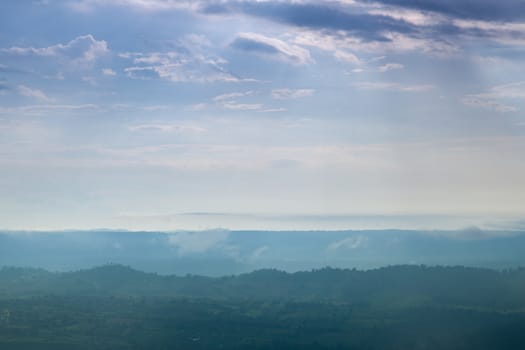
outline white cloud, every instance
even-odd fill
[[[134,125],[127,128],[131,131],[159,131],[163,132],[190,133],[199,133],[206,132],[207,129],[194,125],[178,124],[137,124],[139,125]]]
[[[200,4],[200,1],[174,0],[114,0],[110,1],[104,0],[74,0],[68,2],[68,6],[75,11],[84,12],[92,12],[96,7],[111,6],[116,6],[127,7],[142,11],[154,11],[177,10],[196,10]]]
[[[396,83],[378,82],[361,82],[354,85],[357,88],[361,90],[369,90],[386,91],[409,92],[422,92],[431,90],[435,87],[432,85],[404,85]]]
[[[402,8],[386,7],[379,8],[375,8],[368,11],[368,13],[372,15],[389,17],[398,20],[404,21],[412,24],[418,26],[428,26],[437,25],[445,21],[444,17],[438,14],[421,11]]]
[[[262,109],[263,105],[259,103],[238,103],[236,99],[252,95],[256,92],[253,91],[248,91],[244,92],[236,92],[219,95],[214,97],[213,101],[223,108],[231,110],[257,110]]]
[[[286,108],[269,108],[267,109],[261,110],[258,112],[265,113],[276,113],[288,111],[287,110]]]
[[[289,63],[302,65],[309,64],[314,62],[308,50],[300,46],[287,43],[279,39],[265,36],[260,34],[249,32],[239,33],[237,37],[232,44],[233,47],[249,52],[272,58],[276,58]]]
[[[305,97],[312,96],[315,90],[311,89],[289,89],[285,88],[283,89],[274,89],[271,94],[274,99],[290,99],[301,98]]]
[[[500,103],[493,100],[488,99],[475,95],[467,95],[462,98],[461,101],[464,105],[471,107],[492,110],[501,113],[513,112],[518,111],[518,108]]]
[[[299,45],[310,46],[323,51],[331,52],[337,60],[354,64],[362,64],[361,60],[354,54],[348,51],[348,49],[352,49],[347,45],[344,42],[339,36],[335,36],[318,32],[319,31],[303,31],[295,37],[294,42]]]
[[[458,27],[464,29],[478,29],[486,31],[507,31],[516,33],[519,32],[525,32],[525,23],[521,22],[509,22],[509,23],[490,21],[474,20],[460,19],[454,19],[453,24]]]
[[[33,89],[24,85],[18,85],[16,91],[21,95],[25,97],[35,98],[36,99],[43,101],[47,101],[48,102],[53,100],[47,96],[44,92],[38,89]]]
[[[303,30],[296,35],[294,42],[300,45],[314,47],[321,50],[330,51],[334,53],[345,51],[345,52],[370,53],[382,54],[386,52],[408,52],[415,51],[438,56],[449,56],[455,53],[460,49],[451,42],[435,40],[430,38],[411,36],[396,32],[383,32],[382,35],[388,40],[380,41],[364,41],[347,33],[334,33],[309,30]]]
[[[109,68],[106,68],[102,69],[102,71],[103,75],[108,76],[115,76],[118,74],[115,71]]]
[[[478,95],[481,96],[495,98],[514,98],[525,99],[525,81],[521,81],[519,82],[511,83],[492,87],[487,93]]]
[[[525,42],[523,38],[525,31],[525,22],[509,22],[507,23],[499,21],[489,21],[460,19],[456,19],[452,21],[453,25],[465,31],[469,31],[475,34],[466,35],[473,39],[477,39],[478,33],[483,33],[481,37],[485,40],[490,40],[507,45],[517,45],[522,46]]]
[[[380,72],[387,72],[393,70],[405,69],[403,64],[395,63],[388,63],[379,67],[378,70]]]
[[[332,243],[328,245],[327,250],[332,251],[342,249],[351,249],[351,250],[360,248],[366,246],[368,242],[368,238],[365,236],[352,236]]]
[[[264,106],[261,104],[247,104],[231,102],[227,102],[222,104],[223,107],[227,109],[234,110],[257,110],[262,108]]]
[[[373,57],[368,60],[370,62],[377,62],[385,60],[388,57],[384,56],[375,56],[377,57]]]
[[[216,96],[213,99],[213,101],[217,102],[221,101],[230,100],[234,99],[238,97],[242,97],[251,95],[255,92],[251,91],[247,91],[245,92],[238,92],[223,94]]]
[[[100,57],[109,53],[107,42],[103,40],[97,40],[90,34],[87,35],[79,36],[65,44],[58,44],[45,47],[41,47],[37,48],[33,47],[13,47],[1,50],[4,52],[15,55],[33,55],[43,57],[58,57],[65,61],[64,63],[76,66],[90,66]]]
[[[355,64],[359,64],[361,63],[358,57],[355,55],[351,53],[344,51],[340,50],[336,50],[334,53],[334,57],[339,60],[342,61],[351,63]]]
[[[462,104],[472,107],[493,110],[500,113],[513,112],[518,111],[518,108],[498,101],[498,100],[521,99],[525,99],[525,82],[521,81],[518,82],[494,86],[486,92],[477,94],[471,94],[464,96],[461,100]]]
[[[189,53],[173,51],[168,52],[130,53],[120,53],[118,57],[131,60],[134,65],[124,69],[124,71],[129,77],[139,79],[151,79],[158,78],[168,80],[174,82],[214,82],[218,81],[227,82],[238,82],[253,81],[253,79],[247,79],[241,78],[231,73],[224,67],[227,62],[222,58],[202,53]]]

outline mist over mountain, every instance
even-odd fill
[[[43,268],[55,271],[69,271],[89,268],[109,263],[124,264],[140,270],[165,274],[196,274],[214,276],[242,273],[264,268],[274,268],[290,272],[326,267],[367,269],[399,264],[460,265],[501,269],[525,265],[525,231],[488,231],[473,228],[464,230],[450,231],[379,230],[351,231],[239,231],[217,230],[185,232],[79,231],[43,232],[0,232],[0,266],[17,266]]]

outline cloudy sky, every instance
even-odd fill
[[[437,228],[459,225],[453,218],[519,217],[525,207],[525,5],[524,1],[390,0],[310,1],[306,0],[216,1],[123,0],[35,1],[2,1],[0,10],[0,227],[7,229],[117,228],[167,230],[213,228],[354,228],[386,219],[391,227],[416,225],[413,218],[424,218],[426,227]]]

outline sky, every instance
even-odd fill
[[[0,3],[0,228],[16,230],[119,228],[134,230],[166,230],[223,228],[242,229],[329,229],[395,227],[452,228],[523,219],[525,204],[525,2],[518,0],[425,0],[336,0],[332,1],[278,0],[242,1],[97,0],[7,1]]]

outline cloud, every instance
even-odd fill
[[[394,42],[399,39],[406,42],[407,38],[433,49],[425,51],[429,53],[438,49],[450,51],[450,46],[457,47],[451,41],[464,40],[466,36],[489,38],[514,44],[523,44],[525,33],[524,28],[511,30],[510,26],[521,23],[525,18],[525,4],[520,0],[508,0],[501,2],[490,0],[471,1],[439,0],[420,1],[404,0],[369,0],[349,1],[339,0],[319,2],[304,0],[274,0],[254,1],[232,0],[210,1],[117,0],[110,2],[99,0],[82,0],[68,3],[70,7],[83,11],[90,11],[101,6],[120,6],[142,11],[155,11],[184,10],[200,14],[216,16],[233,15],[250,16],[297,28],[302,31],[314,31],[323,36],[336,36],[352,40],[358,44],[365,46],[378,46],[395,47]],[[238,45],[263,52],[271,50],[271,45],[263,43],[250,43],[244,39],[239,39]],[[352,57],[339,52],[335,58],[341,60]],[[493,27],[487,29],[487,23]]]
[[[257,110],[262,108],[264,106],[261,104],[247,104],[231,102],[227,102],[222,104],[223,107],[227,109],[234,110]]]
[[[213,101],[217,102],[234,99],[238,97],[242,97],[251,95],[255,92],[251,91],[248,91],[244,92],[236,92],[218,95],[213,98]]]
[[[105,0],[74,0],[67,2],[68,7],[76,11],[83,12],[90,12],[94,10],[98,7],[118,6],[125,7],[141,11],[155,11],[178,10],[195,10],[199,5],[199,1],[175,0],[113,0],[109,2]]]
[[[253,91],[247,91],[245,92],[236,92],[218,95],[213,98],[213,101],[223,108],[230,110],[260,110],[264,106],[259,103],[240,103],[235,99],[250,96],[256,93]]]
[[[331,33],[324,31],[315,31],[312,30],[308,31],[302,31],[296,34],[294,41],[296,44],[313,47],[317,49],[329,52],[339,61],[355,64],[362,64],[361,60],[354,54],[347,50],[356,50],[356,41],[352,38],[352,45],[348,45],[347,39],[339,33]]]
[[[270,248],[269,246],[265,245],[257,248],[248,256],[247,260],[250,261],[255,261],[261,258]]]
[[[487,99],[481,96],[473,95],[466,95],[460,100],[463,104],[470,107],[486,109],[495,111],[501,113],[515,112],[518,111],[518,108],[508,105],[497,102],[493,100]]]
[[[123,53],[119,54],[120,58],[131,60],[134,66],[125,67],[124,71],[129,77],[139,79],[155,79],[159,78],[175,82],[215,82],[219,81],[226,82],[231,82],[254,81],[250,79],[241,78],[228,71],[225,67],[226,61],[219,57],[202,53],[192,53],[182,49],[179,51],[159,52],[139,53]]]
[[[475,2],[461,2],[460,6],[453,0],[440,1],[416,2],[408,0],[360,1],[325,1],[327,2],[267,0],[263,1],[237,1],[201,2],[201,13],[216,15],[233,14],[258,17],[298,29],[299,36],[304,36],[300,33],[308,32],[323,38],[334,38],[341,43],[347,41],[347,44],[332,50],[337,59],[357,63],[353,56],[345,54],[344,48],[360,51],[375,49],[403,51],[423,49],[423,53],[447,55],[461,49],[461,43],[472,38],[490,39],[510,45],[522,45],[525,41],[525,23],[517,22],[505,23],[511,14],[515,20],[525,19],[525,15],[514,16],[525,6],[514,0],[505,5],[489,0],[481,0],[484,9]],[[267,51],[272,50],[268,45],[240,42],[254,50]],[[317,44],[318,48],[326,49],[325,40],[320,40]]]
[[[221,230],[209,230],[211,231],[189,232],[181,232],[168,235],[168,243],[177,249],[178,253],[182,255],[201,253],[205,253],[211,250],[227,248],[228,247],[225,243],[231,234],[227,231]]]
[[[199,133],[206,132],[207,129],[197,126],[193,125],[177,124],[140,124],[134,125],[129,127],[128,129],[135,132],[140,131],[156,131],[165,132],[186,133]]]
[[[486,94],[481,94],[478,96],[482,96],[494,98],[512,98],[525,99],[525,81],[519,81],[521,82],[516,82],[502,85],[498,85],[491,88]]]
[[[368,237],[364,236],[352,236],[332,243],[328,245],[327,250],[332,251],[343,249],[345,250],[349,249],[351,250],[360,248],[366,246],[368,242]]]
[[[361,3],[371,3],[397,6],[403,8],[432,12],[458,18],[465,18],[485,20],[497,22],[513,21],[525,19],[525,3],[520,0],[507,0],[503,1],[485,0],[468,1],[446,0],[427,0],[423,1],[403,0],[360,0]]]
[[[423,92],[428,91],[433,89],[435,87],[432,85],[404,85],[396,83],[380,82],[363,82],[354,84],[355,87],[361,90],[367,90],[386,91],[409,92]]]
[[[47,96],[43,91],[37,89],[33,89],[24,85],[18,85],[16,89],[18,93],[19,94],[25,97],[35,98],[36,99],[44,101],[51,101],[52,99]]]
[[[387,72],[393,70],[405,69],[403,64],[395,63],[388,63],[379,67],[378,70],[380,72]]]
[[[466,95],[461,100],[462,103],[467,106],[492,110],[501,113],[514,112],[518,111],[518,108],[498,101],[498,100],[521,99],[525,99],[525,82],[521,81],[507,84],[494,86],[484,93]]]
[[[284,108],[269,108],[267,109],[266,109],[258,111],[258,112],[265,113],[275,113],[284,112],[288,110]]]
[[[427,54],[442,56],[450,55],[458,51],[458,45],[451,40],[445,40],[434,34],[428,31],[424,33],[415,34],[400,33],[393,31],[381,31],[385,40],[379,41],[364,41],[350,34],[342,32],[335,32],[324,30],[302,30],[297,32],[295,37],[294,42],[301,45],[314,47],[321,50],[327,51],[331,51],[337,59],[348,58],[343,52],[377,53],[392,52],[408,52],[415,51]]]
[[[118,74],[115,71],[109,68],[106,68],[102,69],[102,74],[106,76],[115,76]]]
[[[312,96],[315,90],[311,89],[276,89],[272,90],[271,94],[274,99],[292,99],[301,98],[305,97]]]
[[[335,50],[334,55],[334,57],[340,61],[347,62],[355,64],[359,64],[361,63],[358,57],[355,55],[351,53],[341,50]]]
[[[302,65],[312,63],[314,62],[310,55],[309,51],[297,45],[289,44],[281,40],[254,33],[240,33],[235,40],[231,43],[231,47],[243,51],[252,53],[271,58],[280,60],[288,63]]]
[[[382,33],[386,31],[394,31],[402,33],[414,32],[413,26],[406,22],[387,17],[371,15],[364,13],[354,13],[348,10],[356,5],[333,2],[320,3],[305,1],[240,1],[234,2],[230,1],[203,5],[201,12],[211,14],[238,13],[263,18],[288,25],[308,29],[338,31],[344,31],[366,41],[382,41],[387,40]]]
[[[404,69],[405,65],[398,63],[387,63],[375,68],[366,69],[364,68],[357,68],[353,69],[349,72],[345,73],[347,74],[356,73],[362,73],[367,71],[370,72],[376,72],[383,73],[388,72],[394,70],[400,70]],[[383,87],[387,90],[387,85],[378,85],[376,86],[370,85],[369,89],[373,89],[374,87],[378,89],[382,89],[380,88]],[[364,83],[367,84],[369,83]],[[393,84],[388,84],[391,85]],[[364,84],[363,87],[365,86]]]
[[[56,112],[68,112],[90,110],[94,110],[99,108],[99,106],[94,104],[82,104],[78,105],[62,104],[47,104],[43,105],[29,105],[18,107],[0,107],[0,114],[31,115],[45,115],[51,111]]]
[[[100,57],[109,53],[109,49],[106,41],[102,40],[96,40],[93,35],[89,34],[87,35],[79,36],[65,44],[58,44],[45,47],[11,47],[6,49],[2,49],[1,51],[8,54],[17,55],[30,55],[42,57],[56,57],[60,59],[65,63],[70,65],[87,67],[92,65]]]
[[[367,14],[392,18],[397,20],[406,22],[416,26],[429,26],[443,24],[446,20],[444,16],[434,13],[424,11],[417,9],[412,9],[389,6],[377,6],[377,3],[371,7],[373,8],[367,10]]]

